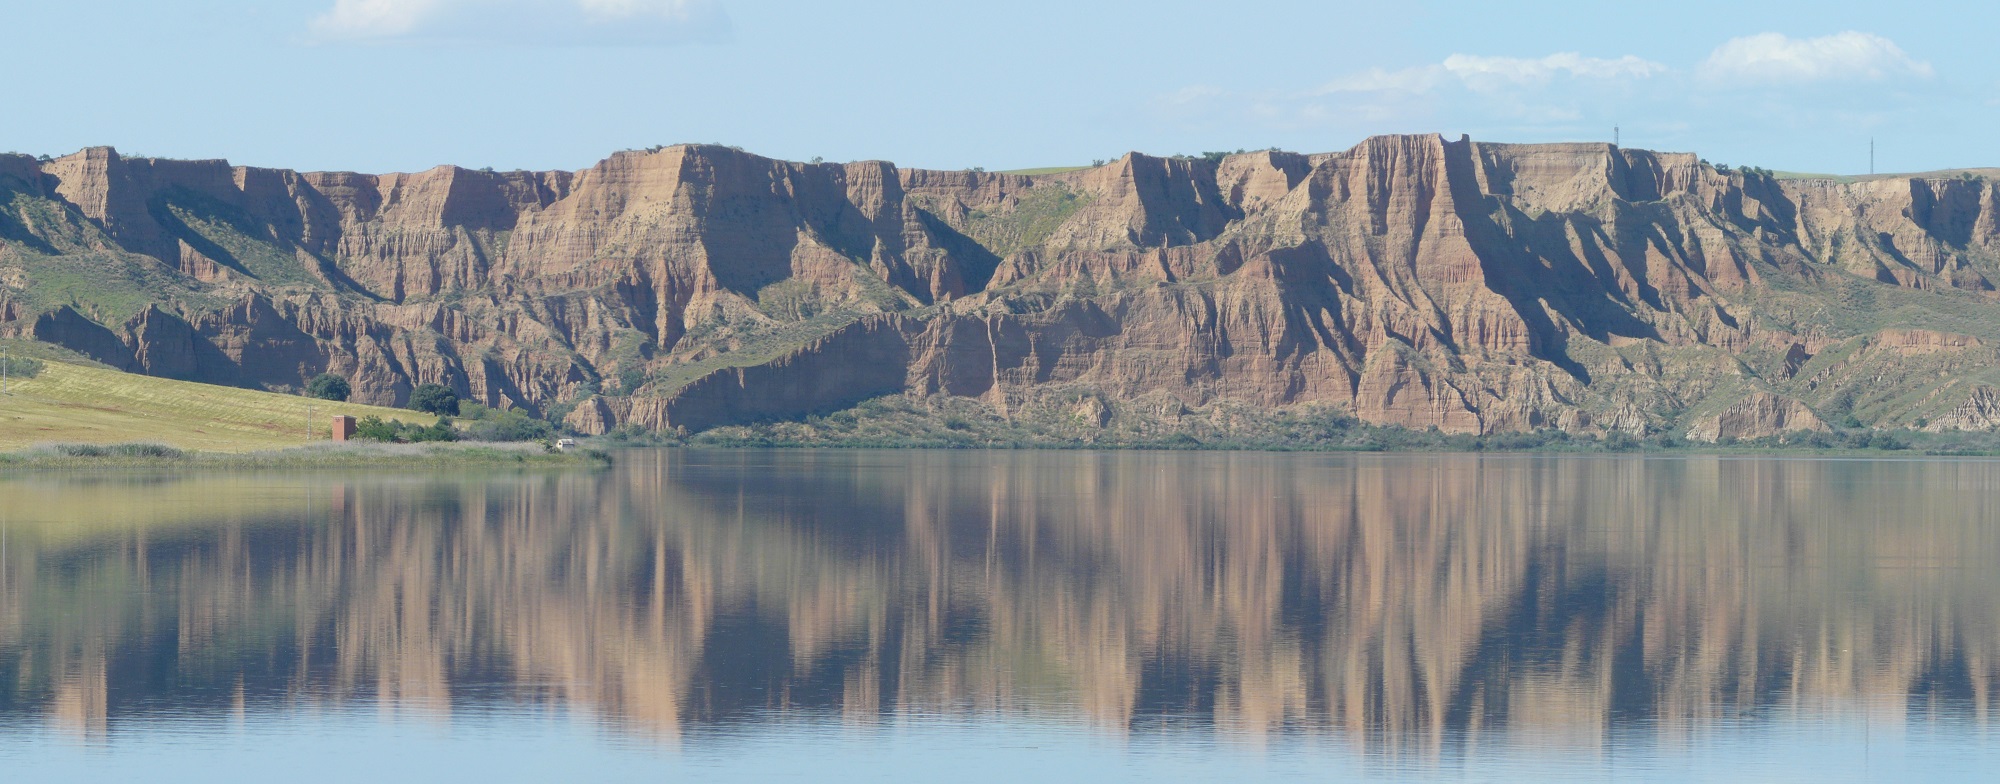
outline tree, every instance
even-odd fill
[[[554,427],[548,422],[532,417],[517,409],[490,410],[470,425],[467,433],[471,440],[482,441],[522,441],[546,439],[555,436]]]
[[[459,411],[459,399],[451,389],[438,384],[428,383],[417,386],[411,395],[409,409],[440,415],[456,415]]]
[[[458,441],[458,433],[449,416],[441,416],[438,421],[427,427],[414,425],[409,426],[400,434],[403,440],[411,442]]]
[[[364,416],[357,423],[355,434],[356,438],[392,443],[451,441],[458,440],[459,434],[450,417],[440,417],[438,421],[429,426],[403,423],[399,420],[385,421],[375,416]]]
[[[310,397],[327,400],[338,401],[346,401],[351,393],[351,385],[346,379],[331,373],[322,373],[310,380],[306,388],[306,394]]]
[[[394,442],[398,440],[398,436],[402,426],[400,421],[393,422],[385,422],[379,416],[363,416],[356,424],[355,437],[362,439],[386,442]]]

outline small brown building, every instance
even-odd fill
[[[354,417],[346,415],[333,415],[331,421],[332,439],[337,442],[344,442],[350,440],[356,432],[356,421]]]

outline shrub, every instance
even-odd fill
[[[177,458],[184,457],[185,453],[181,450],[161,444],[148,443],[119,444],[113,447],[114,453],[122,456],[137,457],[166,458]]]
[[[351,393],[351,385],[346,379],[331,373],[323,373],[316,376],[308,382],[306,389],[307,396],[320,399],[335,401],[346,401]]]
[[[649,376],[645,368],[636,364],[630,364],[620,368],[617,376],[622,394],[630,395],[648,382]]]
[[[404,440],[411,442],[445,442],[458,440],[459,435],[457,429],[453,426],[449,417],[441,417],[438,421],[427,427],[412,425],[406,427],[402,434]]]
[[[146,443],[129,443],[112,445],[70,444],[60,444],[55,447],[57,454],[70,457],[126,457],[176,459],[185,457],[186,453],[182,450],[160,444]]]
[[[554,428],[550,423],[530,416],[517,409],[485,409],[480,412],[481,416],[467,428],[466,435],[470,440],[483,441],[525,441],[546,439],[554,435]]]
[[[43,367],[43,363],[39,360],[21,357],[7,356],[9,357],[0,357],[0,369],[4,369],[6,376],[15,380],[33,378],[39,374]]]
[[[1908,443],[1894,436],[1886,434],[1876,434],[1868,441],[1868,447],[1874,449],[1888,451],[1904,450],[1910,448]]]
[[[411,395],[409,409],[445,416],[457,415],[459,411],[459,399],[451,389],[438,384],[428,383],[417,386]]]
[[[356,423],[355,437],[363,439],[393,443],[439,442],[458,440],[459,434],[449,417],[442,417],[435,423],[428,426],[406,423],[396,420],[385,421],[375,416],[365,416]]]
[[[387,442],[396,442],[403,426],[400,420],[386,422],[379,417],[370,415],[363,417],[356,422],[355,431],[355,437],[362,439]]]

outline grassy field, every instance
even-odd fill
[[[1926,179],[1955,179],[1969,173],[1974,176],[1989,178],[2000,177],[2000,169],[1992,168],[1975,168],[1971,169],[1953,169],[1922,172],[1848,175],[1782,171],[1774,171],[1771,175],[1781,180],[1822,179],[1845,183],[1850,183],[1883,180]]]
[[[34,378],[13,380],[5,394],[0,394],[0,452],[51,443],[96,444],[146,442],[199,451],[244,452],[298,446],[308,442],[307,405],[313,406],[312,441],[329,439],[329,417],[334,414],[372,415],[429,425],[436,417],[408,410],[342,403],[243,389],[169,380],[56,361],[45,361]]]

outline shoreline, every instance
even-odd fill
[[[178,449],[155,444],[135,443],[99,445],[57,444],[0,454],[0,472],[33,470],[162,468],[181,469],[340,469],[575,468],[608,466],[612,460],[609,452],[598,447],[557,453],[532,442],[444,442],[427,444],[315,444],[286,449],[245,452],[220,452]]]
[[[608,449],[677,449],[693,451],[823,450],[838,451],[890,451],[1107,452],[1323,454],[1330,455],[1375,454],[1478,454],[1540,456],[1752,457],[1881,458],[2000,458],[2000,450],[1930,449],[1906,445],[1901,448],[1816,447],[1796,444],[1770,445],[1752,443],[1743,445],[1687,444],[1668,446],[1644,442],[1624,448],[1589,441],[1519,447],[1498,445],[1442,443],[1433,445],[1360,446],[1309,444],[1260,444],[1222,441],[1193,444],[1169,443],[942,443],[929,441],[899,444],[865,441],[825,441],[761,442],[751,439],[697,439],[682,440],[596,440],[590,447]]]
[[[760,443],[731,440],[626,440],[598,438],[568,452],[554,452],[535,442],[446,442],[415,444],[355,443],[338,445],[327,443],[276,450],[221,452],[178,449],[150,443],[96,444],[54,444],[0,454],[0,475],[10,471],[89,469],[214,469],[227,470],[541,468],[594,468],[612,465],[614,452],[625,449],[663,449],[695,452],[824,450],[835,451],[1263,453],[1268,454],[1369,455],[1490,455],[1497,456],[1793,458],[1839,459],[1997,459],[2000,451],[1826,448],[1797,445],[1741,445],[1687,444],[1670,447],[1642,442],[1622,449],[1588,441],[1511,448],[1494,445],[1435,444],[1375,448],[1313,444],[1175,443],[1171,444],[1009,443],[966,444],[850,442]]]

